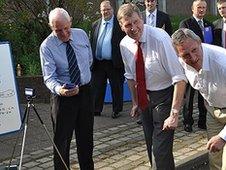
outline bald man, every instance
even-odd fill
[[[56,149],[54,149],[54,169],[59,170],[70,169],[70,161],[69,157],[70,153],[70,145],[72,138],[73,132],[75,132],[79,165],[81,170],[90,170],[94,169],[94,165],[92,157],[93,147],[93,114],[91,89],[90,84],[91,76],[90,67],[92,63],[92,52],[88,37],[83,30],[75,28],[71,28],[72,21],[67,11],[62,8],[56,8],[49,13],[49,23],[52,33],[42,42],[40,49],[40,54],[42,70],[45,84],[52,94],[50,99],[51,105],[51,117],[53,125],[54,141],[63,159],[63,162],[57,153]]]

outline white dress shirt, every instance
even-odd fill
[[[146,84],[147,90],[154,91],[161,90],[166,88],[179,81],[183,80],[187,81],[183,69],[178,61],[177,56],[171,42],[171,39],[167,33],[163,30],[159,28],[152,27],[144,24],[144,28],[143,33],[140,39],[142,52],[143,52],[143,56],[145,65],[145,72]],[[122,40],[120,44],[120,48],[125,68],[125,78],[130,79],[136,80],[135,59],[135,54],[137,50],[137,46],[134,39],[130,38],[127,34]]]
[[[215,107],[222,108],[226,108],[226,49],[216,46],[203,43],[202,42],[203,56],[203,63],[202,68],[198,73],[195,69],[183,62],[181,58],[179,59],[181,63],[185,70],[185,73],[192,87],[199,91],[210,106]],[[221,137],[225,139],[226,133],[226,128],[224,128],[221,133]]]
[[[146,24],[151,26],[156,27],[157,13],[157,9],[155,9],[151,14],[150,12],[146,10]]]
[[[222,35],[222,46],[226,48],[226,19],[225,19],[223,24]]]

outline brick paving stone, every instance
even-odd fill
[[[101,168],[109,164],[106,162],[100,161],[102,162],[99,162],[95,163],[95,169]]]
[[[111,156],[111,159],[113,159],[117,161],[118,160],[124,159],[126,156],[126,155],[121,154],[118,154]]]
[[[99,139],[99,141],[104,142],[112,140],[112,137],[107,137]]]
[[[49,162],[44,163],[40,165],[39,166],[39,167],[44,168],[46,168],[53,167],[54,163],[53,165],[53,161],[49,161]]]
[[[125,160],[121,160],[111,165],[113,167],[118,169],[119,168],[130,163],[131,163],[131,161],[126,159]]]
[[[143,156],[136,155],[132,155],[132,156],[125,158],[132,161],[134,161],[139,159]]]
[[[97,149],[102,149],[109,146],[109,145],[103,143],[94,147]]]
[[[115,170],[115,168],[111,167],[104,167],[102,168],[98,169],[100,170]]]
[[[147,166],[146,166],[143,165],[139,166],[133,169],[134,170],[151,170],[151,167],[147,167]]]
[[[48,157],[43,157],[45,158],[38,159],[35,161],[42,163],[44,163],[51,160],[53,159]]]
[[[94,141],[94,146],[98,145],[102,143],[104,142],[102,142],[98,140],[99,141],[95,140],[97,141]]]
[[[120,154],[122,154],[128,156],[135,154],[136,154],[136,152],[132,150],[127,150],[129,151],[126,151]]]
[[[112,145],[116,145],[120,143],[122,141],[116,140],[111,140],[107,142],[106,143],[111,146]]]
[[[22,165],[27,168],[31,168],[36,166],[40,163],[33,161],[31,162],[29,162]]]
[[[103,160],[101,160],[110,164],[115,163],[117,161],[115,159],[111,157],[112,158],[108,158]]]

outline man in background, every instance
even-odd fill
[[[100,5],[100,10],[102,17],[98,20],[92,24],[91,42],[94,58],[94,62],[92,68],[92,85],[94,92],[94,116],[100,116],[103,109],[103,106],[107,83],[108,79],[111,87],[112,103],[113,107],[112,118],[116,118],[120,116],[120,112],[122,111],[123,107],[123,95],[124,73],[124,68],[119,47],[119,43],[125,34],[121,30],[116,17],[114,15],[112,6],[109,0],[103,0]]]
[[[207,109],[208,113],[207,118],[207,135],[209,140],[207,144],[207,148],[210,152],[209,155],[209,159],[210,169],[213,170],[226,169],[226,103],[226,49],[217,46],[201,43],[201,39],[194,32],[190,30],[185,28],[181,28],[175,32],[172,36],[173,44],[177,52],[180,61],[185,71],[186,76],[190,83],[192,87],[199,91],[205,99],[205,105]]]
[[[169,15],[157,9],[157,0],[144,0],[145,5],[146,9],[146,10],[142,12],[142,17],[144,21],[144,23],[154,27],[158,27],[164,29],[171,37],[172,33],[172,27]]]
[[[74,131],[76,138],[77,150],[79,165],[81,170],[94,170],[94,165],[92,157],[93,149],[93,103],[90,83],[91,77],[90,68],[92,64],[92,52],[88,37],[83,30],[75,28],[71,28],[72,21],[67,11],[62,8],[56,8],[49,13],[49,24],[52,32],[42,43],[40,49],[40,54],[44,83],[51,92],[51,97],[50,101],[51,107],[51,117],[53,125],[54,141],[62,157],[63,161],[60,158],[56,149],[54,147],[54,170],[62,170],[66,169],[65,164],[69,170],[70,168],[70,145]],[[65,166],[63,163],[64,160]]]
[[[213,22],[214,28],[213,30],[214,34],[214,44],[222,47],[226,48],[226,0],[218,0],[217,2],[217,6],[219,13],[222,18],[219,19]]]
[[[171,39],[167,33],[163,30],[144,24],[139,8],[135,5],[131,3],[122,5],[119,9],[117,17],[122,29],[127,35],[121,40],[120,47],[125,68],[125,76],[127,80],[131,94],[132,102],[131,116],[134,117],[141,114],[142,123],[150,162],[153,169],[168,169],[172,170],[175,169],[173,154],[173,147],[174,131],[178,123],[178,116],[184,94],[186,78],[178,60],[175,51],[172,46]]]
[[[213,35],[212,31],[213,27],[211,23],[204,19],[204,17],[206,13],[207,8],[207,4],[205,0],[194,0],[191,8],[193,13],[192,17],[186,19],[182,21],[181,22],[179,27],[182,28],[187,28],[191,30],[197,35],[201,38],[202,42],[210,43],[210,45],[213,41]],[[195,91],[194,87],[193,89],[189,84],[187,86],[185,103],[183,111],[183,115],[184,121],[183,119],[184,126],[184,130],[188,132],[192,132],[192,126],[194,122],[192,115],[193,113],[193,102]],[[204,102],[203,98],[199,92],[198,93],[198,106],[199,114],[198,127],[201,129],[206,129],[206,109],[204,105]]]

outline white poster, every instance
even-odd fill
[[[18,98],[15,75],[13,65],[11,53],[10,44],[7,42],[0,42],[0,135],[19,130],[21,125],[21,118],[19,105]]]

